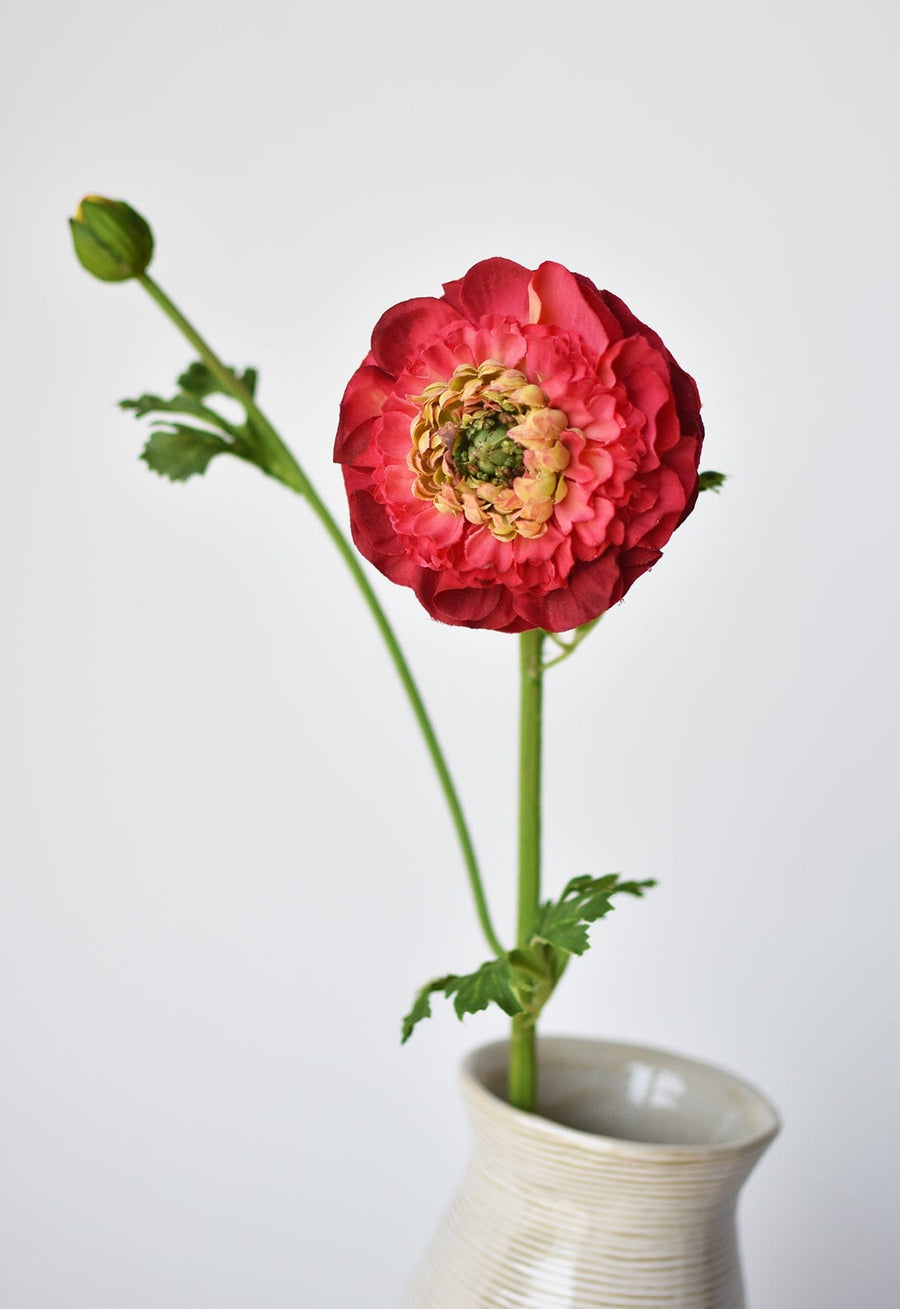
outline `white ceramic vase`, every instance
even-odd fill
[[[735,1209],[740,1188],[780,1126],[775,1110],[756,1090],[726,1072],[664,1052],[630,1045],[564,1038],[544,1038],[539,1045],[539,1116],[512,1109],[504,1100],[507,1046],[499,1042],[477,1050],[463,1063],[462,1083],[476,1143],[467,1173],[403,1302],[403,1309],[654,1309],[742,1309],[745,1304],[735,1227]]]

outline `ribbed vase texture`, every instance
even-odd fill
[[[757,1091],[727,1073],[680,1057],[642,1047],[550,1037],[540,1042],[540,1117],[511,1109],[503,1098],[508,1048],[501,1042],[478,1050],[463,1064],[463,1088],[476,1140],[468,1170],[401,1309],[654,1309],[745,1309],[734,1209],[741,1186],[779,1127],[777,1113]]]

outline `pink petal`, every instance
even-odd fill
[[[364,365],[358,369],[350,379],[341,402],[339,423],[335,446],[335,462],[345,462],[348,456],[344,452],[348,439],[357,427],[379,414],[382,406],[393,388],[393,380],[378,368]]]
[[[412,472],[404,465],[391,464],[383,468],[382,481],[385,502],[390,502],[392,506],[405,505],[413,500],[412,487],[414,478]],[[415,500],[417,506],[426,502]]]
[[[372,352],[377,365],[395,379],[404,370],[412,357],[418,354],[421,348],[451,325],[461,321],[459,314],[444,301],[428,297],[424,297],[403,302],[390,308],[378,321],[372,334]]]
[[[539,566],[551,560],[559,546],[560,540],[560,535],[557,529],[554,517],[544,534],[534,538],[516,537],[511,544],[516,562],[521,565],[528,566],[534,564]]]
[[[547,396],[551,408],[560,408],[566,413],[569,428],[577,428],[585,431],[592,422],[597,406],[596,401],[597,384],[595,380],[568,381],[561,386],[557,377],[543,379],[542,388]],[[601,393],[601,407],[605,407],[610,413],[614,412],[614,399]]]
[[[383,567],[378,561],[381,556],[395,554],[401,550],[394,528],[383,505],[375,499],[369,487],[359,487],[353,484],[357,479],[351,474],[345,474],[349,505],[352,537],[360,552],[384,571]]]
[[[429,372],[424,380],[420,378],[413,379],[411,375],[405,373],[400,384],[404,384],[409,377],[409,387],[408,394],[421,394],[429,383],[450,378],[459,364],[473,362],[471,353],[458,338],[460,334],[454,333],[451,340],[439,339],[433,342],[424,349],[420,357]],[[468,323],[465,327],[471,332]]]
[[[473,358],[477,364],[487,359],[495,359],[510,368],[520,368],[524,361],[526,352],[526,345],[519,327],[501,318],[489,316],[481,321],[481,325],[471,332],[471,343]]]
[[[387,462],[398,463],[407,468],[406,462],[412,446],[409,415],[403,412],[394,410],[386,413],[378,433],[377,445]],[[414,475],[407,470],[407,474],[411,482]]]
[[[417,561],[429,565],[435,563],[439,554],[455,544],[465,528],[465,520],[461,514],[441,513],[430,503],[413,499],[399,480],[392,489],[400,496],[409,498],[392,500],[390,510],[395,519],[397,529],[406,539],[406,548]]]
[[[556,506],[554,516],[559,529],[568,535],[575,523],[590,524],[595,534],[594,539],[599,543],[604,537],[606,528],[614,512],[614,507],[608,502],[598,497],[589,501],[585,495],[583,489],[575,484],[570,484],[567,496]]]
[[[623,301],[609,291],[604,290],[597,292],[599,298],[621,326],[622,331],[625,336],[641,336],[663,354],[668,355],[666,349],[657,333],[648,327],[637,318]]]
[[[495,538],[487,526],[482,526],[468,532],[463,540],[465,564],[474,569],[492,570],[498,566],[498,547],[501,543]]]
[[[685,435],[694,436],[701,442],[704,434],[704,428],[700,413],[701,403],[696,383],[693,378],[682,369],[667,352],[670,365],[670,376],[681,428]]]
[[[580,355],[581,343],[566,333],[549,329],[543,325],[528,324],[524,329],[526,340],[526,363],[523,368],[527,375],[538,382],[549,396],[552,392],[547,388],[552,386],[554,406],[565,410],[564,399],[569,382],[575,373],[581,374],[582,360],[573,358],[573,351]]]
[[[623,595],[620,571],[614,551],[608,551],[594,562],[576,567],[570,575],[567,585],[544,596],[519,602],[519,611],[535,625],[554,632],[571,630],[603,613]]]
[[[476,263],[460,281],[444,284],[445,300],[474,323],[486,315],[497,315],[514,318],[521,322],[528,322],[529,300],[528,289],[531,271],[512,261],[498,256]]]
[[[624,595],[633,583],[659,560],[661,553],[658,549],[651,549],[639,547],[622,553],[619,557],[619,565],[621,572],[621,590],[619,598]]]
[[[610,336],[594,309],[588,303],[574,275],[558,263],[548,262],[542,264],[533,276],[531,286],[532,301],[530,318],[533,322],[561,327],[578,335],[594,353],[602,354],[610,345]]]
[[[611,342],[620,339],[624,333],[620,320],[603,298],[609,293],[601,292],[590,279],[580,274],[574,275],[587,304],[596,315],[598,319],[603,325]],[[620,300],[618,304],[625,308]]]
[[[378,464],[379,458],[376,446],[376,439],[382,419],[376,417],[355,427],[348,434],[343,434],[339,431],[335,446],[334,461],[349,467],[367,470],[367,476]]]
[[[683,438],[675,448],[667,452],[663,462],[675,472],[687,492],[691,491],[696,483],[700,450],[699,443],[695,439]]]
[[[417,597],[434,619],[451,625],[507,632],[518,633],[534,625],[521,617],[516,610],[513,597],[503,586],[466,586],[459,575],[452,573],[438,573],[428,569],[421,569],[413,585]]]
[[[657,548],[664,545],[682,517],[687,497],[684,486],[674,471],[664,466],[653,474],[652,488],[653,493],[646,509],[635,515],[626,528],[625,542],[628,546],[644,544]]]

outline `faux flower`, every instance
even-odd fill
[[[551,261],[532,271],[504,258],[478,262],[461,280],[445,284],[443,297],[410,299],[386,311],[374,329],[370,352],[345,388],[334,457],[343,467],[353,538],[360,552],[391,580],[412,588],[430,614],[444,623],[512,632],[538,628],[556,632],[574,629],[606,612],[660,556],[661,550],[695,502],[703,431],[697,387],[661,342],[617,297]]]

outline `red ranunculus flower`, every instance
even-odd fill
[[[342,403],[334,458],[343,466],[354,541],[363,555],[393,581],[411,587],[431,615],[444,623],[513,632],[539,627],[551,631],[570,630],[604,613],[656,561],[673,531],[694,506],[702,431],[698,390],[653,331],[637,320],[621,300],[554,262],[543,263],[534,273],[501,257],[476,264],[463,279],[445,285],[443,297],[413,299],[388,309],[374,329],[371,352],[349,382]]]

